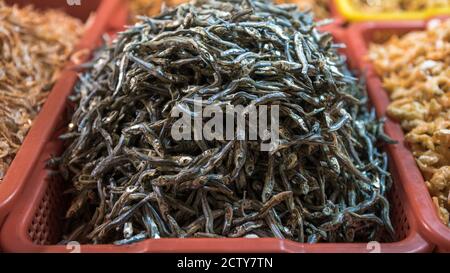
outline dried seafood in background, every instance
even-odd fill
[[[352,0],[352,4],[359,10],[366,12],[371,12],[375,13],[386,12],[412,11],[423,11],[428,9],[437,8],[446,8],[450,7],[450,0]]]
[[[314,14],[316,18],[321,19],[329,18],[331,16],[330,9],[330,2],[333,0],[277,0],[276,2],[281,4],[282,3],[292,3],[297,4],[302,11],[309,10],[311,10]]]
[[[159,0],[129,0],[131,18],[130,18],[132,21],[137,20],[135,16],[152,16],[157,14],[160,12],[161,4],[165,1]]]
[[[90,69],[82,75],[70,99],[78,105],[66,132],[61,138],[68,141],[67,148],[61,157],[52,160],[62,177],[72,185],[69,192],[73,197],[66,215],[68,228],[64,240],[76,240],[83,243],[105,243],[128,244],[148,238],[173,237],[269,237],[284,238],[300,242],[336,242],[387,241],[394,237],[387,194],[391,185],[386,156],[377,144],[377,140],[390,141],[383,133],[383,125],[367,107],[367,99],[364,90],[348,72],[345,57],[338,53],[339,44],[334,44],[331,34],[318,32],[311,14],[298,11],[294,4],[273,5],[270,1],[255,0],[223,1],[212,0],[180,5],[153,18],[146,18],[122,32],[112,44],[97,52]],[[195,118],[206,106],[213,105],[220,109],[233,105],[280,107],[279,145],[275,151],[261,152],[262,140],[175,140],[170,130],[177,119],[170,115],[175,109]],[[203,126],[208,119],[199,119]]]
[[[384,44],[373,44],[370,49],[370,58],[374,63],[377,73],[382,77],[384,86],[389,93],[392,101],[387,111],[390,116],[400,121],[403,128],[407,133],[406,140],[410,145],[419,166],[423,174],[437,210],[443,223],[449,225],[450,198],[449,194],[450,188],[450,20],[442,21],[431,21],[426,31],[411,32],[401,37],[394,36]]]
[[[75,45],[83,30],[83,25],[79,20],[72,18],[61,12],[57,11],[37,12],[31,7],[19,8],[15,6],[9,6],[0,0],[0,130],[0,183],[7,170],[41,107],[45,100],[52,85],[58,77],[59,72],[73,50]]]

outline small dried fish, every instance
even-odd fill
[[[176,238],[195,237],[217,238],[228,237],[273,237],[305,242],[340,242],[384,240],[383,232],[393,233],[386,196],[389,190],[390,179],[384,154],[376,140],[387,138],[379,128],[383,125],[366,105],[367,97],[363,88],[349,72],[330,35],[317,32],[312,14],[295,10],[292,5],[276,5],[264,0],[201,0],[166,9],[153,18],[141,17],[139,22],[120,33],[114,42],[97,51],[91,68],[83,74],[72,95],[77,105],[68,129],[63,136],[68,145],[62,157],[55,161],[66,178],[74,185],[73,193],[75,213],[70,210],[67,234],[81,242],[94,243],[129,243],[146,238],[172,237]],[[235,135],[228,139],[175,140],[170,131],[176,121],[170,114],[176,110],[195,120],[206,106],[221,108],[240,105],[247,110],[252,106],[280,107],[280,145],[272,152],[261,151],[262,140],[237,139]],[[93,224],[86,224],[97,209],[105,215]],[[83,196],[85,191],[96,192],[87,202]],[[207,122],[206,118],[200,119],[202,126]],[[191,128],[189,134],[195,134],[195,128]]]

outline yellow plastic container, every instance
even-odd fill
[[[337,10],[343,18],[347,21],[353,22],[374,21],[384,21],[407,20],[422,20],[434,17],[440,15],[450,15],[450,6],[445,8],[439,8],[429,9],[421,11],[409,12],[411,11],[397,12],[373,13],[366,12],[359,10],[352,4],[350,0],[334,0]]]

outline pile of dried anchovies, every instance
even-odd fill
[[[83,31],[82,22],[59,11],[36,12],[32,7],[20,8],[16,6],[9,6],[0,0],[0,143],[0,183],[3,178],[40,108],[44,102],[52,85],[57,78],[59,72],[73,50],[76,43]]]
[[[75,240],[85,243],[107,243],[126,244],[149,238],[172,237],[269,237],[284,238],[300,242],[328,242],[385,241],[395,234],[389,216],[389,203],[386,197],[391,182],[387,167],[387,157],[376,145],[377,139],[390,140],[384,135],[382,124],[366,106],[367,99],[362,88],[346,69],[345,58],[337,53],[340,44],[334,44],[330,33],[319,33],[311,15],[299,12],[293,4],[276,5],[263,0],[209,0],[180,5],[153,18],[146,18],[121,33],[112,45],[98,51],[89,71],[83,75],[71,98],[78,106],[69,125],[69,131],[60,138],[67,140],[69,146],[61,157],[55,160],[64,179],[71,181],[73,200],[66,214],[68,227],[63,240]],[[179,109],[196,117],[192,101],[195,96],[203,98],[203,106],[214,105],[223,108],[229,105],[280,105],[280,144],[275,152],[260,152],[261,141],[174,141],[170,131],[175,119],[170,116],[172,109]]]

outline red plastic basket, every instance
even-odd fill
[[[67,104],[65,99],[69,94],[74,83],[73,79],[58,86],[58,97],[53,97],[47,105],[48,111],[43,111],[41,122],[37,123],[34,128],[36,132],[42,132],[41,137],[36,140],[39,150],[28,150],[36,159],[31,163],[27,158],[22,158],[25,173],[29,173],[25,178],[26,188],[21,196],[16,200],[14,208],[7,219],[0,233],[0,245],[5,252],[73,252],[73,246],[56,245],[61,236],[61,229],[68,200],[64,200],[62,193],[65,189],[64,183],[48,175],[45,169],[45,162],[51,155],[60,154],[63,144],[57,140],[58,131],[65,127],[65,109]],[[389,198],[392,205],[391,214],[397,237],[397,241],[392,243],[381,243],[373,249],[373,245],[369,245],[365,243],[332,243],[302,244],[287,240],[280,240],[271,238],[257,239],[203,239],[198,238],[186,239],[150,239],[130,245],[119,246],[113,245],[81,245],[79,249],[82,252],[220,252],[345,252],[431,252],[434,247],[424,240],[417,231],[417,225],[410,206],[405,196],[404,183],[400,180],[393,161],[391,167],[395,182]],[[347,42],[341,29],[334,29],[332,33],[340,42]]]
[[[68,62],[61,74],[60,78],[56,83],[41,111],[34,121],[34,123],[6,174],[3,181],[0,185],[0,227],[25,185],[30,178],[31,171],[37,163],[40,154],[54,128],[46,125],[52,124],[61,117],[55,113],[61,112],[64,108],[62,102],[70,92],[72,87],[76,80],[76,73],[71,71],[72,63]],[[121,0],[100,0],[82,1],[80,6],[75,5],[71,6],[64,1],[43,0],[23,1],[13,1],[9,0],[8,4],[18,4],[22,6],[32,4],[39,9],[47,9],[51,8],[60,9],[74,16],[83,20],[87,20],[92,13],[95,12],[95,18],[87,28],[85,34],[80,41],[76,48],[76,51],[83,52],[89,52],[95,47],[95,43],[104,32],[117,25],[117,21],[121,21],[122,26],[126,19],[127,13],[126,8],[119,9],[123,4]]]
[[[417,219],[419,230],[427,240],[436,245],[438,252],[450,252],[450,229],[441,222],[436,212],[422,175],[418,167],[412,154],[404,142],[404,135],[401,126],[393,120],[388,119],[386,123],[385,132],[398,141],[399,144],[391,147],[391,155],[396,164],[400,179],[403,182],[406,195],[413,211]],[[388,94],[383,89],[381,79],[377,76],[373,66],[367,58],[369,42],[382,42],[394,34],[400,35],[412,31],[425,29],[426,22],[421,21],[419,22],[403,22],[369,23],[353,25],[349,30],[353,38],[350,42],[349,48],[353,58],[356,60],[360,70],[367,71],[367,82],[369,95],[376,108],[378,115],[385,115],[389,102]]]

